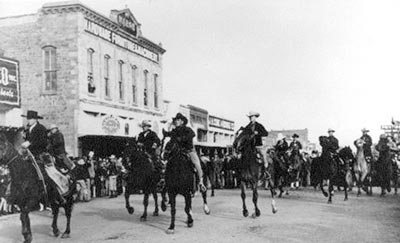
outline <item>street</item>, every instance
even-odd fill
[[[159,217],[152,217],[153,205],[152,198],[150,201],[148,222],[140,222],[139,218],[143,210],[141,203],[142,195],[131,196],[131,202],[135,208],[134,215],[129,215],[124,207],[124,200],[122,196],[114,199],[103,198],[84,203],[77,203],[74,208],[71,226],[71,239],[55,239],[51,233],[51,214],[47,211],[30,213],[34,242],[188,242],[400,242],[400,196],[389,195],[384,198],[379,197],[377,188],[373,197],[363,195],[357,198],[354,192],[350,192],[349,201],[343,202],[343,192],[336,192],[333,204],[328,205],[322,194],[309,188],[304,190],[290,191],[290,195],[275,199],[279,210],[277,214],[272,214],[270,205],[271,199],[268,191],[260,190],[259,206],[261,210],[261,216],[256,219],[250,217],[246,218],[242,217],[240,190],[217,190],[215,197],[209,198],[210,215],[204,215],[202,208],[202,201],[200,195],[195,196],[193,204],[194,224],[193,228],[187,228],[185,223],[186,217],[183,208],[183,198],[179,197],[177,201],[177,217],[175,234],[167,235],[165,231],[169,225],[169,207],[167,212],[161,212]],[[0,242],[22,242],[19,214],[0,217]],[[58,224],[61,231],[65,228],[65,216],[61,213]],[[253,208],[249,189],[247,195],[247,204],[251,215]]]

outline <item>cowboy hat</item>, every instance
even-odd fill
[[[365,132],[369,132],[369,130],[365,128],[364,127],[361,131],[364,133]]]
[[[55,124],[51,124],[50,126],[50,130],[54,129],[58,129],[58,126]]]
[[[150,122],[151,121],[145,120],[144,119],[140,125],[142,127],[151,127],[152,126]]]
[[[299,135],[295,133],[296,134],[293,134],[292,138],[299,138]]]
[[[113,154],[108,158],[112,159],[116,159],[116,156]]]
[[[256,116],[254,117],[258,117],[261,115],[257,112],[251,111],[246,115],[249,117]]]
[[[277,140],[281,140],[286,138],[285,135],[284,137],[282,133],[278,133],[277,138]]]
[[[175,121],[179,119],[183,121],[183,122],[185,126],[188,122],[188,119],[182,114],[181,113],[177,113],[175,117],[174,116],[173,121]]]
[[[336,131],[331,128],[329,128],[328,130],[328,134],[330,132],[334,132]]]
[[[38,113],[37,111],[29,110],[27,111],[27,115],[21,115],[22,117],[26,117],[28,119],[43,119],[43,117],[39,116],[38,117]]]

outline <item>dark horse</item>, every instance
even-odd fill
[[[130,205],[129,200],[131,194],[138,194],[139,191],[143,191],[144,196],[143,200],[144,210],[143,214],[139,220],[144,221],[147,219],[147,210],[149,198],[149,195],[152,194],[155,202],[155,209],[152,216],[158,216],[159,214],[157,190],[161,180],[162,172],[162,163],[156,158],[150,159],[148,155],[143,151],[142,147],[138,146],[134,142],[125,150],[124,155],[125,159],[124,164],[125,169],[129,172],[124,176],[126,184],[125,191],[125,196],[126,208],[130,214],[133,214],[134,208]],[[162,198],[161,207],[162,211],[166,211],[166,194],[162,192]]]
[[[167,142],[163,148],[162,158],[167,161],[165,173],[166,192],[167,191],[171,208],[171,222],[169,227],[167,231],[168,234],[173,234],[175,227],[176,203],[176,196],[179,194],[183,196],[185,201],[185,211],[187,215],[187,225],[189,228],[193,226],[194,221],[192,215],[192,198],[194,174],[193,173],[193,165],[190,158],[183,148],[181,147],[175,139],[171,138],[169,142]],[[163,147],[164,145],[165,136],[162,141]]]
[[[253,192],[253,202],[255,209],[255,211],[252,216],[255,217],[259,217],[261,213],[257,205],[258,197],[258,191],[257,186],[262,174],[262,169],[263,165],[259,163],[257,157],[257,153],[255,149],[255,141],[254,136],[250,130],[241,128],[237,133],[234,143],[234,147],[236,151],[240,154],[240,157],[235,160],[236,168],[239,173],[239,177],[241,182],[241,196],[243,205],[242,206],[243,211],[242,212],[244,217],[247,217],[249,213],[248,212],[245,201],[246,196],[245,191],[246,187],[246,183],[250,184]],[[272,212],[276,213],[277,211],[274,198],[275,194],[273,187],[270,187],[272,199]]]
[[[344,201],[348,200],[348,190],[347,190],[350,185],[351,177],[352,177],[351,173],[350,166],[355,159],[352,151],[350,147],[345,147],[339,151],[337,155],[332,155],[329,151],[324,151],[327,144],[327,136],[320,136],[319,140],[324,152],[318,157],[313,160],[311,171],[313,172],[312,176],[313,185],[315,187],[319,184],[322,192],[325,197],[328,197],[328,203],[332,203],[332,197],[334,193],[333,188],[334,185],[344,187],[345,196]],[[328,185],[328,194],[324,189],[324,180],[326,180]]]
[[[301,164],[302,160],[299,155],[295,155],[291,156],[292,151],[290,150],[280,157],[278,154],[270,153],[272,157],[273,162],[274,174],[274,179],[275,185],[280,189],[279,197],[281,197],[284,191],[284,187],[286,187],[286,195],[288,195],[288,186],[293,182],[298,181],[301,168]]]
[[[22,233],[24,237],[24,242],[28,243],[32,242],[32,236],[29,213],[38,208],[39,204],[44,198],[51,206],[53,214],[53,221],[52,226],[54,236],[59,236],[60,232],[57,226],[57,220],[60,206],[65,209],[65,213],[67,220],[66,231],[62,234],[62,238],[69,238],[70,232],[70,222],[73,205],[73,194],[75,191],[75,184],[71,182],[69,192],[64,196],[66,200],[61,204],[59,199],[59,195],[54,182],[48,177],[43,168],[43,162],[50,163],[52,159],[49,154],[44,154],[40,156],[43,161],[39,161],[39,165],[32,159],[30,155],[26,156],[21,147],[23,140],[23,129],[10,129],[7,131],[0,132],[0,163],[9,167],[11,176],[11,196],[10,201],[15,204],[21,209],[20,218],[22,225]],[[42,173],[44,181],[39,179],[38,170]],[[27,151],[28,155],[31,152]]]

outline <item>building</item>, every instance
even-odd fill
[[[150,120],[156,132],[163,117],[162,57],[165,51],[160,44],[156,44],[143,36],[140,24],[129,9],[111,10],[109,18],[78,2],[74,1],[44,4],[37,13],[10,17],[0,18],[0,31],[2,38],[0,49],[4,50],[4,55],[19,60],[21,101],[22,114],[29,110],[37,110],[44,118],[42,122],[46,127],[53,123],[57,124],[65,137],[67,153],[75,156],[84,154],[93,149],[98,156],[105,156],[114,153],[118,154],[129,139],[137,135],[142,130],[139,126],[142,120]]]
[[[265,141],[265,145],[269,148],[270,148],[276,145],[278,135],[281,134],[285,137],[289,145],[292,140],[293,133],[294,134],[300,135],[298,139],[302,145],[304,151],[311,151],[316,149],[316,145],[314,143],[310,143],[309,141],[308,134],[308,129],[298,129],[296,130],[273,130],[269,131],[269,133],[268,137],[266,137]]]

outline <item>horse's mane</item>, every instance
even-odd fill
[[[339,157],[343,158],[344,159],[354,159],[354,155],[353,152],[349,146],[345,146],[344,148],[340,149],[340,151],[338,153]]]
[[[322,147],[326,147],[327,146],[328,138],[327,136],[320,136],[319,138],[319,142],[321,146]]]
[[[16,140],[17,136],[20,132],[24,131],[24,128],[22,127],[12,127],[0,126],[0,133],[4,135],[8,141],[9,142],[12,144],[14,144],[15,140]]]

